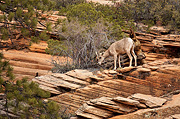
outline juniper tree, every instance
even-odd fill
[[[23,118],[22,119],[26,118],[30,118],[35,119],[33,118],[39,119],[37,118],[44,119],[46,118],[51,119],[61,119],[61,116],[59,112],[60,107],[54,102],[50,101],[49,102],[45,102],[41,99],[50,97],[50,93],[46,92],[39,88],[39,87],[36,83],[28,81],[26,77],[21,80],[14,81],[14,76],[12,72],[13,70],[14,69],[10,66],[8,61],[5,61],[4,62],[2,53],[0,53],[0,93],[4,93],[5,95],[5,97],[4,98],[0,100],[1,110],[2,111],[6,112],[6,114],[0,115],[0,118],[11,118],[11,117],[8,112],[15,115],[19,118]]]
[[[40,33],[39,34],[36,30],[37,26],[38,23],[46,28],[47,31],[51,30],[50,25],[49,23],[46,24],[41,22],[41,21],[47,19],[41,15],[46,11],[50,11],[53,8],[54,4],[55,3],[51,0],[1,0],[0,3],[0,10],[2,13],[0,16],[0,21],[3,25],[0,26],[0,31],[1,35],[0,39],[3,40],[7,40],[10,38],[13,45],[13,40],[11,39],[15,39],[16,33],[18,32],[26,39],[32,36],[35,36],[33,37],[36,43],[38,39],[42,39],[38,37]]]

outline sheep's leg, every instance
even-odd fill
[[[132,57],[130,53],[131,52],[127,52],[128,58],[129,56],[130,62],[129,67],[133,66],[132,65]]]
[[[118,58],[119,68],[121,68],[120,57],[120,55],[118,55]]]
[[[134,58],[135,62],[135,66],[137,66],[137,57],[134,51],[135,50],[132,50],[132,54]]]
[[[117,55],[115,53],[114,58],[114,69],[115,71],[117,67],[116,67]]]

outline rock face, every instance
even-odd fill
[[[135,67],[125,67],[121,69],[117,69],[117,70],[119,73],[123,73],[130,72],[132,70],[137,68]]]
[[[154,97],[150,95],[148,95],[138,94],[140,93],[132,95],[129,97],[127,98],[133,99],[142,103],[151,108],[159,107],[163,105],[167,100],[163,98],[155,97]]]
[[[140,108],[146,108],[146,106],[145,105],[140,103],[139,101],[130,99],[128,98],[120,97],[116,97],[112,99],[115,101],[123,104],[130,105]]]
[[[179,119],[180,105],[180,101],[179,103],[180,98],[180,94],[176,94],[178,95],[173,95],[169,101],[165,103],[162,107],[155,108],[142,110],[139,110],[135,112],[127,114],[128,115],[123,115],[115,116],[109,119]]]
[[[174,114],[176,115],[172,115],[168,118],[171,119],[180,119],[180,114]]]
[[[77,117],[80,117],[92,119],[100,119],[107,118],[112,116],[116,113],[121,114],[127,114],[136,111],[141,108],[148,108],[144,105],[144,106],[141,105],[145,104],[149,107],[151,106],[151,108],[159,106],[162,106],[166,101],[166,99],[155,97],[150,96],[150,95],[139,94],[135,94],[129,97],[133,98],[132,97],[134,98],[132,99],[121,97],[110,98],[108,97],[103,97],[95,99],[88,101],[81,106],[76,112]],[[158,99],[161,102],[157,102]],[[135,98],[136,97],[138,98]],[[136,100],[133,100],[134,99]],[[138,100],[140,101],[137,101]]]
[[[69,111],[73,113],[88,100],[104,97],[112,98],[111,102],[112,101],[119,103],[119,102],[112,99],[118,97],[122,97],[126,98],[133,94],[138,93],[155,96],[161,96],[169,92],[176,90],[180,88],[180,84],[179,80],[180,74],[180,59],[178,58],[170,59],[166,59],[156,60],[165,56],[163,55],[158,55],[154,53],[150,53],[146,54],[146,59],[147,63],[141,66],[135,67],[126,67],[115,71],[109,70],[93,72],[86,70],[75,70],[71,71],[66,74],[62,74],[52,73],[48,74],[48,70],[51,69],[52,65],[47,63],[47,59],[51,59],[51,56],[47,55],[39,55],[38,53],[34,53],[30,52],[24,53],[24,51],[10,51],[4,52],[5,59],[9,59],[14,68],[14,73],[21,75],[24,74],[33,77],[33,81],[37,82],[40,86],[40,88],[50,92],[56,96],[49,98],[59,103],[63,109],[67,109]],[[136,108],[146,108],[145,104],[140,103],[140,105],[137,105]],[[39,73],[39,77],[34,78],[37,71]],[[83,114],[90,115],[86,113],[88,112],[83,112]],[[109,113],[105,113],[110,117],[111,117]],[[92,105],[88,105],[91,109]],[[111,114],[112,116],[115,114]]]
[[[7,51],[3,50],[4,59],[9,61],[9,62],[13,68],[14,69],[13,72],[15,75],[17,79],[22,79],[23,76],[26,76],[30,78],[31,79],[35,77],[37,72],[38,72],[38,76],[50,74],[52,72],[49,72],[53,66],[50,62],[53,57],[50,55],[40,53],[30,52],[29,51],[27,52],[20,50],[22,51],[13,50],[9,50]],[[40,43],[39,45],[41,45]]]
[[[66,75],[67,75],[78,78],[85,81],[88,81],[89,77],[94,75],[93,74],[93,73],[86,70],[79,70],[75,69],[77,70],[73,70],[66,73]]]
[[[89,81],[90,83],[89,77],[93,75],[92,72],[90,72],[86,70],[72,70],[72,71],[65,73],[67,74],[53,73],[50,75],[41,76],[33,78],[32,80],[38,83],[39,83],[40,87],[41,88],[54,94],[60,94],[64,92],[72,91],[80,88],[85,87],[85,86],[90,84]]]
[[[33,80],[40,84],[43,89],[49,91],[53,94],[56,94],[57,96],[52,97],[49,99],[57,102],[64,108],[71,112],[76,112],[79,117],[84,117],[89,118],[91,117],[96,118],[100,118],[111,117],[115,114],[126,114],[134,111],[138,109],[159,107],[166,102],[167,99],[155,98],[176,90],[180,88],[179,82],[179,78],[180,70],[178,70],[180,67],[180,58],[174,59],[166,59],[150,62],[142,66],[139,66],[135,68],[125,68],[119,69],[115,71],[107,70],[103,71],[91,72],[87,70],[75,70],[68,72],[65,74],[52,73],[51,75],[47,75],[34,78]],[[137,95],[135,99],[126,98],[134,94]],[[138,99],[141,95],[142,99]],[[84,108],[80,108],[83,104]],[[99,115],[96,113],[101,112]],[[135,93],[142,93],[138,94]]]
[[[96,118],[101,118],[99,119],[106,118],[113,116],[115,112],[116,113],[123,114],[135,111],[136,110],[138,109],[136,107],[125,105],[111,100],[113,99],[106,97],[102,97],[100,98],[91,100],[82,105],[76,112],[76,115],[79,116],[86,118],[94,119],[96,115]]]

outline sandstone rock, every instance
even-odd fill
[[[101,77],[102,78],[106,80],[111,79],[113,78],[105,74],[102,74]]]
[[[10,112],[7,112],[1,109],[0,112],[1,116],[2,115],[8,115],[9,118],[18,118],[16,119],[21,118],[19,116],[14,114]],[[3,117],[4,116],[2,116],[2,117]]]
[[[163,98],[155,97],[154,97],[150,95],[146,95],[138,93],[136,94],[135,94],[129,97],[131,99],[136,100],[146,105],[151,108],[159,107],[163,105],[167,100]]]
[[[170,116],[174,119],[180,119],[180,114],[176,114],[174,115]]]
[[[79,119],[76,117],[70,117],[70,119]]]
[[[112,102],[112,98],[105,97],[101,97],[101,98],[90,100],[88,104],[98,107],[109,110],[113,112],[123,114],[132,112],[138,109],[135,107],[123,104],[117,103],[113,101]]]
[[[179,73],[180,71],[180,66],[172,64],[168,65],[162,65],[163,68],[168,71],[171,71]]]
[[[173,60],[172,58],[172,63],[175,64],[179,64],[180,63],[180,59],[178,58],[174,58]]]
[[[90,77],[92,81],[97,81],[97,82],[105,80],[103,79],[105,78],[101,78],[95,75],[91,76]]]
[[[113,70],[104,70],[103,73],[108,74],[117,74],[117,72]]]
[[[131,72],[127,75],[134,77],[139,78],[139,72],[136,70]]]
[[[88,81],[88,78],[91,76],[93,76],[93,73],[87,70],[77,69],[70,71],[66,73],[65,74],[70,76],[78,78],[85,81]]]
[[[129,72],[134,69],[136,69],[136,67],[124,67],[126,68],[118,69],[117,68],[117,72],[124,73]]]
[[[79,85],[72,83],[66,81],[59,78],[56,78],[50,75],[46,75],[44,76],[36,77],[36,79],[40,82],[42,82],[53,85],[57,87],[60,87],[72,90],[74,90],[81,87],[81,85]]]
[[[35,77],[35,78],[32,79],[32,81],[33,81],[39,84],[39,85],[43,85],[48,87],[55,88],[58,86],[51,84],[38,80],[39,79]]]
[[[39,85],[39,89],[40,88],[48,92],[55,94],[61,94],[63,93],[53,88],[45,86],[46,85]]]
[[[63,80],[77,84],[84,85],[89,85],[89,83],[85,81],[80,80],[76,78],[71,77],[67,75],[58,73],[52,73],[51,75],[57,78],[63,79]]]
[[[150,27],[150,30],[155,32],[168,33],[169,31],[171,31],[163,26],[154,26]]]
[[[151,70],[147,68],[138,68],[137,71],[140,72],[150,72]]]
[[[109,73],[112,74],[117,74],[117,72],[113,70],[109,70]]]
[[[142,108],[146,108],[146,106],[141,104],[139,101],[133,100],[128,98],[120,97],[116,97],[111,100],[113,100],[118,102],[121,103],[128,105],[130,105]]]
[[[92,92],[97,95],[96,98],[103,97],[103,96],[106,97],[118,97],[116,96],[126,97],[130,95],[131,94],[126,93],[126,92],[114,90],[110,88],[108,88],[98,85],[89,85],[91,86],[87,86],[91,88],[90,91],[94,91]],[[90,98],[95,99],[93,97]]]
[[[6,96],[5,95],[4,93],[0,93],[0,99],[2,99]]]
[[[82,117],[89,119],[103,119],[103,118],[92,114],[83,112],[82,111],[78,111],[77,110],[76,115]]]
[[[125,104],[129,105],[133,105],[134,106],[139,104],[139,101],[133,100],[128,98],[120,97],[116,97],[112,99],[112,100]]]
[[[142,68],[143,67],[144,68],[148,68],[152,70],[150,71],[155,71],[160,68],[156,66],[151,66],[147,64],[143,64]]]
[[[162,65],[166,62],[168,62],[168,59],[160,59],[162,60],[158,60],[148,63],[148,65],[153,66]]]
[[[102,77],[103,73],[100,71],[98,71],[94,74],[97,76],[102,78],[103,76]]]
[[[110,70],[103,70],[102,73],[102,77],[103,75],[107,78],[105,75],[107,75],[109,77],[113,77],[113,76],[110,72]],[[113,73],[113,72],[112,71],[112,73]]]
[[[103,70],[103,73],[108,74],[110,72],[107,70]]]
[[[77,111],[78,113],[76,114],[79,114],[83,112],[92,114],[103,118],[107,118],[112,116],[113,114],[113,112],[106,110],[104,110],[100,108],[95,107],[88,105],[86,103],[82,105]]]
[[[97,75],[102,75],[101,71],[97,71],[96,74]]]
[[[180,114],[174,114],[176,115],[172,115],[164,119],[180,119]]]
[[[148,68],[152,70],[153,71],[157,71],[155,70],[159,69],[159,67],[153,66]]]
[[[170,116],[168,117],[164,118],[166,119],[174,119]]]
[[[149,65],[147,64],[143,64],[142,67],[145,68],[149,67]]]

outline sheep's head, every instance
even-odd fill
[[[143,53],[141,49],[138,51],[136,51],[137,59],[145,59],[146,57],[144,53]]]
[[[98,64],[101,65],[105,57],[103,56],[104,52],[100,53],[98,53],[96,52]]]

